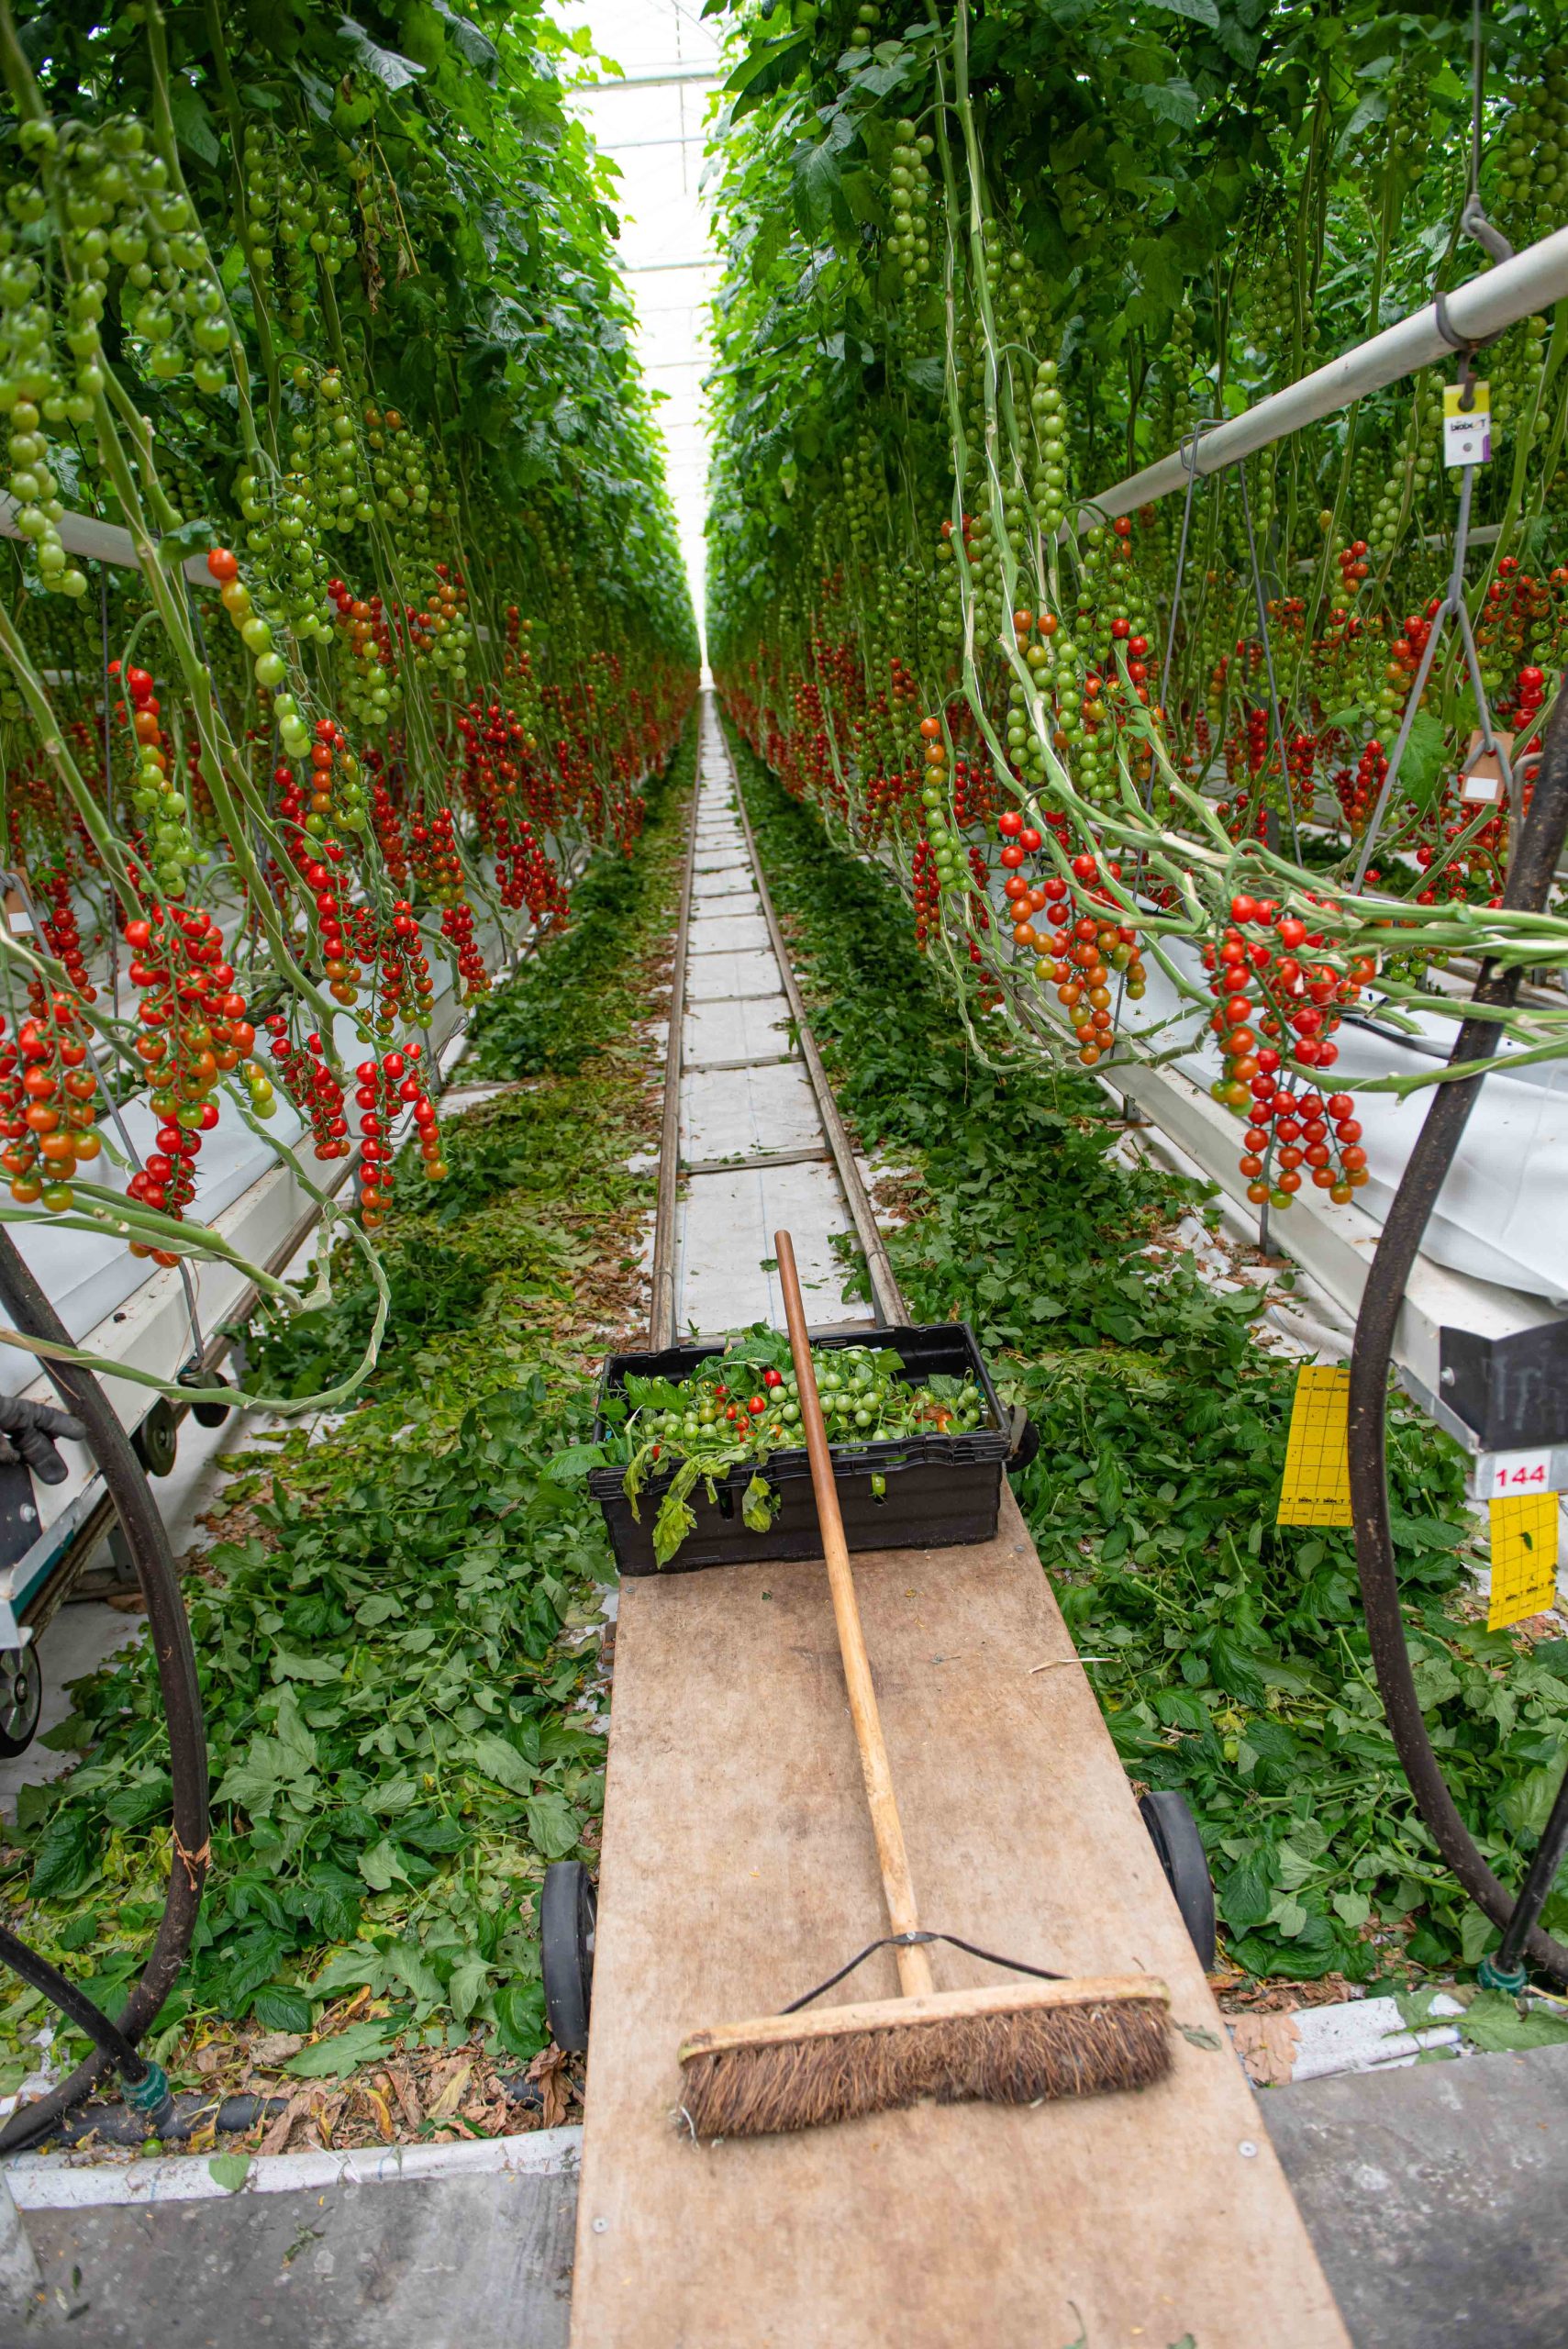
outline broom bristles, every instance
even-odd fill
[[[933,2012],[912,2019],[906,1999],[873,2005],[842,2010],[855,2018],[840,2032],[824,2014],[801,2019],[810,2035],[781,2037],[774,2022],[767,2037],[705,2048],[698,2041],[681,2050],[683,2114],[698,2139],[788,2132],[906,2107],[923,2099],[1031,2104],[1038,2100],[1146,2087],[1158,2082],[1171,2067],[1168,2012],[1162,1987],[1151,1985],[1151,1995],[957,2014]]]

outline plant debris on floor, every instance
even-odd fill
[[[1000,1066],[989,1070],[969,1046],[952,998],[915,952],[907,906],[876,863],[844,852],[739,743],[734,752],[769,885],[793,944],[816,1033],[841,1106],[863,1149],[898,1166],[889,1252],[915,1319],[971,1320],[1007,1399],[1024,1402],[1041,1432],[1039,1458],[1016,1482],[1018,1497],[1129,1774],[1148,1787],[1180,1788],[1198,1820],[1217,1886],[1226,1959],[1237,1976],[1362,1984],[1386,1973],[1472,1966],[1498,1936],[1443,1866],[1406,1783],[1375,1689],[1349,1530],[1275,1527],[1295,1365],[1266,1352],[1253,1331],[1265,1292],[1207,1286],[1185,1251],[1146,1252],[1206,1195],[1195,1186],[1116,1155],[1121,1128],[1103,1091],[1084,1074],[1006,1067],[1005,1030],[969,1008]],[[1473,1532],[1457,1448],[1396,1392],[1391,1397],[1390,1484],[1410,1648],[1434,1742],[1472,1830],[1504,1881],[1518,1882],[1551,1807],[1568,1730],[1568,1642],[1486,1631],[1469,1566]],[[1568,1891],[1547,1903],[1546,1930],[1568,1927]]]
[[[603,1786],[602,1597],[615,1572],[598,1508],[550,1472],[559,1453],[591,1432],[597,1367],[607,1346],[631,1341],[646,1317],[642,1252],[654,1181],[628,1166],[657,1141],[662,1054],[648,1030],[666,982],[694,753],[690,732],[666,777],[650,788],[646,825],[631,860],[603,855],[578,885],[572,918],[476,1016],[473,1063],[505,1088],[450,1120],[443,1186],[401,1167],[383,1242],[395,1310],[361,1408],[316,1430],[295,1427],[243,1460],[209,1517],[223,1537],[193,1562],[186,1593],[206,1711],[213,1790],[212,1866],[191,1959],[147,2042],[179,2089],[283,2095],[287,2104],[243,2142],[361,2143],[543,2125],[564,2117],[576,2088],[545,2026],[534,1904],[546,1862],[595,1850]],[[116,2012],[161,1913],[168,1851],[166,1740],[153,1671],[136,1649],[75,1687],[75,1711],[46,1742],[83,1757],[65,1779],[23,1790],[8,1865],[28,1940]],[[250,1332],[251,1381],[264,1390],[308,1397],[329,1386],[361,1351],[375,1301],[351,1247],[339,1250],[329,1303]],[[43,2001],[25,1988],[0,2011],[6,2092],[37,2068]]]

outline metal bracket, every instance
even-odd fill
[[[1558,1320],[1492,1339],[1445,1325],[1439,1331],[1440,1384],[1444,1402],[1472,1432],[1472,1447],[1480,1453],[1568,1447],[1568,1320]]]

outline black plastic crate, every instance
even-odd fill
[[[1006,1418],[969,1325],[946,1324],[813,1333],[814,1344],[824,1349],[872,1346],[898,1353],[908,1383],[918,1387],[934,1375],[974,1374],[987,1406],[990,1425],[956,1436],[940,1433],[866,1443],[834,1442],[831,1448],[846,1537],[851,1551],[941,1547],[983,1542],[995,1533],[1004,1469],[1011,1446]],[[754,1471],[748,1463],[716,1480],[717,1505],[700,1479],[687,1498],[696,1524],[668,1567],[656,1565],[651,1528],[671,1476],[651,1476],[639,1496],[639,1520],[634,1520],[618,1465],[593,1469],[587,1486],[604,1511],[619,1570],[628,1575],[677,1573],[757,1561],[819,1557],[823,1554],[805,1444],[773,1451],[762,1472],[779,1499],[773,1520],[766,1533],[752,1532],[743,1523],[740,1500]],[[659,1353],[613,1355],[606,1360],[600,1396],[619,1391],[627,1374],[684,1380],[701,1362],[726,1352],[722,1341],[675,1346]],[[873,1495],[871,1479],[879,1473],[886,1481],[884,1497]],[[606,1433],[601,1410],[595,1438]]]

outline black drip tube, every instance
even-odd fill
[[[1348,1433],[1350,1483],[1362,1601],[1385,1713],[1420,1814],[1465,1892],[1507,1935],[1516,1898],[1491,1871],[1459,1813],[1427,1732],[1407,1647],[1388,1506],[1385,1449],[1388,1375],[1397,1315],[1427,1225],[1485,1080],[1472,1076],[1440,1081],[1382,1230],[1363,1293],[1351,1363]],[[1543,911],[1568,832],[1568,682],[1561,681],[1529,812],[1521,825],[1503,903],[1509,910]],[[1525,1933],[1509,1935],[1507,1952],[1568,1983],[1568,1949],[1532,1923]],[[1496,1049],[1496,1023],[1473,1017],[1462,1022],[1450,1064],[1487,1059]],[[1518,968],[1500,972],[1485,963],[1472,999],[1494,1008],[1513,1003],[1520,981]],[[1536,1914],[1550,1887],[1536,1868],[1518,1904],[1526,1915]],[[1550,1825],[1542,1846],[1563,1847]],[[1564,1794],[1556,1806],[1568,1818]]]
[[[93,1375],[62,1362],[44,1364],[68,1411],[79,1420],[126,1537],[143,1598],[170,1736],[172,1823],[171,1866],[163,1913],[141,1976],[112,2024],[45,1961],[6,1934],[0,1942],[0,1957],[41,1989],[95,2040],[94,2053],[49,2096],[18,2109],[0,2134],[0,2156],[21,2149],[47,2135],[111,2068],[120,2068],[129,2101],[156,2121],[168,2099],[160,2070],[135,2054],[136,2043],[153,2021],[177,1979],[189,1950],[209,1858],[207,1751],[195,1652],[167,1534],[127,1434]],[[17,1331],[65,1346],[72,1341],[5,1229],[0,1226],[0,1301]]]

